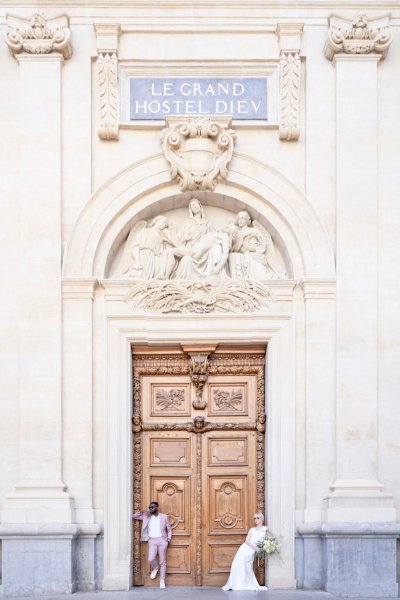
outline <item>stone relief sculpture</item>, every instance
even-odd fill
[[[176,241],[169,231],[169,225],[167,219],[163,216],[157,216],[148,224],[144,221],[139,221],[130,231],[125,247],[121,262],[120,271],[121,276],[137,279],[164,279],[169,278],[175,264],[174,255],[169,250],[176,247]]]
[[[223,312],[254,312],[274,299],[267,285],[268,280],[285,278],[271,235],[257,220],[252,220],[248,211],[239,211],[234,219],[224,223],[220,215],[220,227],[212,225],[200,200],[193,198],[189,201],[187,218],[177,223],[172,222],[173,218],[160,215],[149,221],[141,220],[132,226],[124,247],[116,277],[134,281],[124,300],[135,307],[141,306],[146,310],[165,313],[178,312],[207,313],[216,311]]]
[[[192,199],[189,204],[189,217],[183,224],[178,235],[178,239],[180,246],[175,252],[175,256],[180,258],[176,271],[173,278],[188,280],[201,277],[213,277],[221,274],[225,274],[225,266],[227,262],[229,253],[229,237],[227,233],[214,231],[208,220],[205,217],[203,208],[200,202],[196,199]]]
[[[132,227],[125,245],[117,276],[139,280],[169,280],[226,279],[257,280],[280,279],[285,277],[281,270],[272,238],[268,231],[257,221],[252,219],[247,211],[240,211],[233,222],[217,230],[210,222],[199,199],[192,198],[189,203],[189,216],[178,228],[168,222],[166,216],[160,215],[149,222],[140,221]]]
[[[271,236],[266,229],[261,226],[256,220],[252,221],[248,211],[240,211],[237,216],[235,223],[230,229],[231,247],[231,251],[229,255],[229,266],[230,276],[235,279],[254,279],[258,280],[275,278],[280,278],[279,271],[280,268],[277,262],[275,248]]]

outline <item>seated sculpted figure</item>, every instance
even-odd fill
[[[275,278],[280,278],[279,269],[271,236],[256,220],[252,221],[248,211],[240,211],[237,215],[234,225],[229,229],[231,240],[231,251],[229,257],[229,264],[230,274],[233,279],[253,279],[258,280]]]
[[[119,272],[121,276],[147,280],[155,278],[158,279],[168,279],[175,265],[175,259],[173,254],[167,251],[175,246],[175,241],[173,236],[169,229],[169,225],[167,219],[163,216],[156,216],[148,225],[146,221],[139,221],[131,230],[126,243],[123,255],[121,260]]]
[[[173,278],[190,280],[191,279],[226,275],[225,269],[229,253],[229,235],[224,232],[215,231],[205,217],[203,208],[199,200],[193,198],[189,204],[189,217],[183,224],[178,234],[179,246],[169,251],[180,260],[173,274]]]

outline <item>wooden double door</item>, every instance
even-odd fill
[[[134,510],[147,507],[150,501],[155,500],[160,504],[160,511],[167,514],[173,529],[173,534],[167,557],[167,575],[169,585],[223,585],[228,576],[233,557],[251,525],[254,511],[264,511],[264,433],[265,429],[264,398],[264,364],[265,348],[234,349],[209,347],[185,347],[154,351],[150,349],[133,348],[134,388]],[[140,542],[140,523],[134,523],[133,584],[153,585],[157,583],[150,580],[147,559],[147,544]],[[262,582],[263,572],[262,565],[257,575]]]

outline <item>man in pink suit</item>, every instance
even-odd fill
[[[160,568],[160,588],[165,589],[166,561],[166,555],[168,544],[171,541],[172,531],[167,515],[159,512],[158,507],[158,502],[152,501],[149,505],[149,511],[144,511],[140,510],[133,515],[134,519],[142,520],[142,524],[141,541],[148,541],[148,559],[152,568],[150,578],[155,579]],[[159,564],[156,560],[158,552]]]

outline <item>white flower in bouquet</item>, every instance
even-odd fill
[[[263,558],[267,555],[270,555],[279,552],[280,544],[279,539],[272,535],[268,535],[267,537],[262,539],[257,542],[258,550],[257,548],[256,554],[258,558]]]

